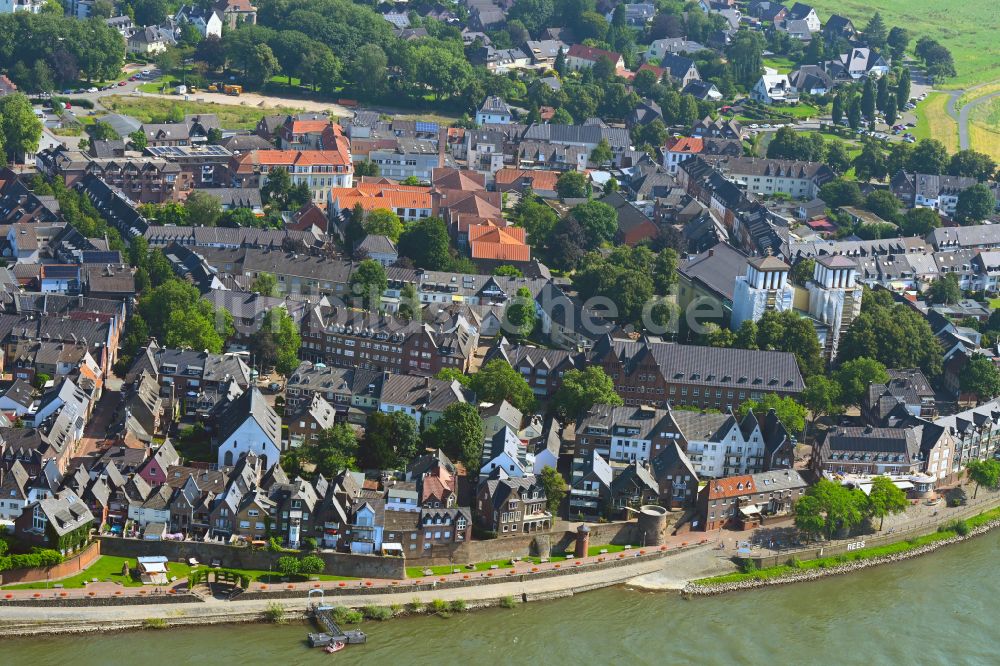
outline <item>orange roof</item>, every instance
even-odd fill
[[[289,129],[294,134],[312,133],[313,132],[321,133],[332,124],[329,120],[293,120]]]
[[[530,261],[530,247],[524,243],[524,229],[517,227],[509,227],[502,229],[488,225],[474,225],[469,227],[469,236],[470,254],[473,259],[480,259],[522,262]]]
[[[735,497],[752,494],[755,490],[752,476],[748,475],[739,475],[720,479],[709,480],[708,485],[709,499]]]
[[[637,71],[641,71],[646,70],[651,71],[656,77],[657,81],[661,80],[664,74],[667,70],[663,68],[652,65],[648,63],[642,64]]]
[[[555,191],[556,183],[560,175],[558,172],[546,170],[530,170],[507,168],[503,168],[496,173],[495,178],[495,182],[500,185],[512,184],[522,179],[530,179],[531,187],[536,190]]]
[[[349,159],[345,159],[343,152],[335,151],[306,150],[302,151],[292,150],[260,150],[247,153],[239,159],[243,162],[249,161],[256,164],[275,166],[285,166],[298,165],[302,166],[317,165],[337,165],[344,166],[351,170],[353,166]]]
[[[667,145],[668,152],[677,153],[686,153],[693,154],[702,153],[704,146],[704,140],[700,137],[681,137],[668,140]]]

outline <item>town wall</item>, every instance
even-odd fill
[[[418,556],[408,556],[406,560],[409,566],[432,566],[473,563],[516,557],[560,555],[573,550],[577,534],[574,529],[535,533],[513,537],[499,537],[495,539],[465,542],[458,544],[436,545]],[[590,544],[595,545],[615,544],[642,546],[640,533],[636,521],[590,524]]]
[[[109,537],[101,538],[103,554],[125,557],[133,557],[162,555],[173,561],[182,561],[192,557],[207,565],[216,559],[220,560],[222,567],[242,569],[265,570],[276,567],[277,560],[281,557],[292,553],[270,551],[194,541],[149,541]],[[349,577],[368,578],[401,579],[405,577],[405,561],[401,558],[326,552],[314,553],[327,563],[324,573]]]
[[[65,578],[81,572],[89,567],[102,553],[99,540],[90,544],[76,555],[65,560],[59,564],[49,567],[13,569],[0,572],[0,584],[5,585],[23,583],[28,583]]]

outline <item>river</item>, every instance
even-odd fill
[[[5,665],[98,666],[128,664],[147,666],[202,666],[206,664],[309,664],[313,663],[448,664],[666,664],[670,663],[737,664],[924,664],[931,663],[996,664],[1000,650],[997,626],[998,583],[995,574],[1000,530],[913,560],[819,581],[687,601],[674,593],[644,592],[626,588],[600,590],[565,599],[456,615],[449,618],[417,617],[362,625],[370,638],[366,646],[352,646],[333,656],[305,647],[305,624],[212,626],[203,628],[5,640],[0,647]]]

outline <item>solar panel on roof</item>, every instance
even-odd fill
[[[420,132],[438,132],[439,127],[438,123],[417,121],[415,124],[415,131]]]

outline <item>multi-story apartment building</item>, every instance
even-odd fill
[[[346,139],[337,142],[337,149],[313,150],[257,150],[234,156],[229,163],[229,184],[234,187],[263,187],[267,181],[267,174],[274,169],[285,169],[289,174],[292,185],[306,184],[311,192],[313,204],[325,206],[334,188],[353,187],[353,165]]]

